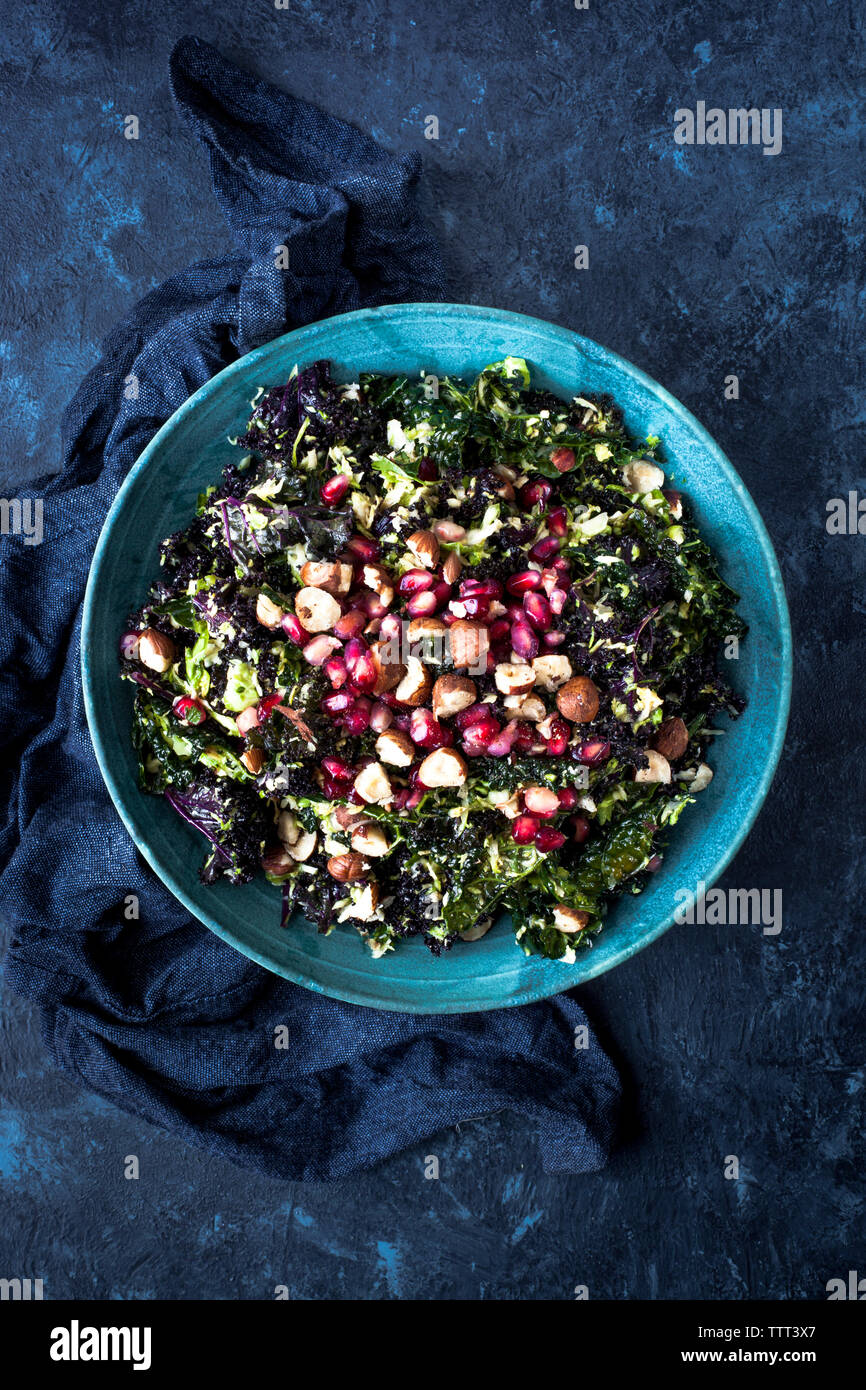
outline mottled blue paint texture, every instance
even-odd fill
[[[826,1280],[866,1266],[863,1181],[863,871],[862,646],[866,537],[826,534],[826,501],[866,487],[863,459],[863,160],[862,35],[854,2],[764,5],[623,0],[578,11],[566,0],[411,6],[392,0],[231,4],[229,0],[155,0],[147,6],[25,0],[5,26],[0,82],[8,113],[0,191],[5,223],[0,392],[5,434],[0,486],[8,491],[57,465],[57,411],[98,356],[98,341],[143,293],[176,269],[228,246],[200,151],[181,128],[167,92],[166,55],[181,32],[197,32],[235,59],[366,129],[393,151],[419,150],[425,158],[424,202],[445,253],[451,299],[523,310],[573,327],[643,367],[697,414],[734,462],[766,519],[784,570],[794,626],[798,677],[787,749],[772,792],[724,886],[782,888],[785,926],[777,938],[748,927],[681,927],[580,994],[632,1081],[633,1124],[605,1173],[576,1179],[543,1176],[532,1136],[508,1116],[484,1117],[362,1178],[331,1186],[285,1185],[237,1171],[123,1115],[47,1071],[32,1016],[8,998],[0,1059],[0,1275],[44,1278],[46,1296],[270,1298],[279,1284],[299,1298],[563,1298],[585,1283],[592,1297],[823,1297]],[[758,148],[675,146],[674,110],[707,104],[782,108],[784,149],[769,159]],[[140,139],[123,139],[125,115],[139,115]],[[124,1179],[124,1156],[139,1155],[141,1177]],[[573,269],[575,245],[589,246],[589,270]],[[724,377],[739,375],[739,400],[724,400]],[[724,1178],[725,1156],[739,1156],[739,1180]],[[439,140],[424,139],[427,116],[439,117]]]

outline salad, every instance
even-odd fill
[[[195,519],[161,545],[162,573],[120,640],[121,675],[136,684],[132,733],[143,791],[161,796],[209,841],[201,878],[244,884],[260,873],[282,890],[281,923],[302,914],[326,934],[343,922],[354,925],[377,957],[420,935],[434,953],[477,938],[506,910],[523,950],[568,961],[601,930],[607,905],[617,894],[638,893],[661,864],[666,833],[713,776],[706,759],[715,714],[744,707],[715,669],[719,643],[747,630],[680,493],[667,487],[656,438],[633,442],[613,401],[589,393],[564,400],[532,385],[526,361],[511,356],[486,368],[474,381],[362,374],[358,383],[337,385],[325,361],[294,371],[287,385],[260,392],[220,483],[199,497]]]

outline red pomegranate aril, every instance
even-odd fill
[[[510,632],[511,624],[507,618],[498,618],[490,626],[488,630],[490,643],[493,645],[503,642],[509,638]]]
[[[579,800],[578,791],[572,787],[564,787],[557,792],[560,810],[572,810]]]
[[[555,631],[543,633],[542,641],[546,649],[555,649],[562,645],[566,638],[566,634]]]
[[[375,686],[378,678],[377,666],[370,650],[362,640],[355,638],[348,643],[344,650],[344,658],[351,683],[357,690],[366,691],[372,690]]]
[[[467,579],[460,584],[459,589],[461,598],[478,597],[485,597],[491,600],[500,600],[504,592],[500,582],[492,579],[483,581]]]
[[[611,754],[611,746],[608,741],[597,739],[581,743],[578,749],[578,758],[581,763],[588,766],[594,766],[607,761]]]
[[[436,481],[439,477],[438,465],[431,459],[426,457],[419,460],[418,471],[418,476],[421,481]]]
[[[320,496],[323,503],[329,507],[336,506],[348,490],[351,480],[347,475],[338,474],[325,481],[320,490]]]
[[[553,488],[549,482],[538,480],[524,484],[517,495],[523,507],[531,509],[537,506],[545,506]]]
[[[518,815],[513,821],[511,831],[513,840],[518,844],[527,845],[535,842],[537,834],[542,828],[535,816],[528,814]]]
[[[526,753],[531,752],[536,743],[536,737],[532,726],[523,719],[517,722],[517,727],[515,732],[513,746],[516,751]]]
[[[559,507],[554,509],[549,512],[546,519],[548,528],[552,536],[561,537],[566,537],[568,526],[568,515],[565,507]]]
[[[552,788],[536,786],[526,788],[523,794],[524,808],[533,815],[545,819],[551,818],[559,812],[560,806],[558,795]]]
[[[435,591],[431,590],[415,593],[406,606],[406,611],[411,618],[418,618],[432,615],[438,607]]]
[[[449,627],[454,623],[458,621],[458,616],[445,609],[438,616],[441,621],[447,626]]]
[[[388,607],[380,596],[372,590],[363,589],[357,597],[356,601],[366,614],[369,620],[382,619],[388,611]]]
[[[400,579],[398,586],[399,593],[404,596],[411,596],[432,589],[435,582],[435,577],[431,571],[420,568],[413,568],[405,572]]]
[[[369,620],[367,613],[362,608],[353,608],[340,618],[334,626],[334,635],[345,642],[361,635]]]
[[[422,783],[415,790],[411,792],[405,803],[405,810],[410,811],[416,809],[420,804],[427,789]]]
[[[555,535],[549,535],[535,543],[529,552],[530,558],[542,562],[552,558],[561,549],[561,539]]]
[[[539,639],[527,622],[515,622],[511,628],[511,641],[512,649],[516,655],[524,660],[529,661],[535,658],[539,651]]]
[[[380,700],[373,707],[370,718],[370,726],[377,734],[383,732],[393,724],[394,720],[394,715],[391,709]]]
[[[363,734],[369,728],[371,713],[368,702],[362,704],[359,700],[352,708],[347,711],[343,719],[343,726],[349,734],[356,736]]]
[[[569,561],[564,557],[560,555],[555,558],[552,562],[551,567],[561,576],[560,581],[561,584],[570,578],[571,571]]]
[[[461,732],[470,727],[490,717],[490,705],[478,702],[457,712],[454,717],[454,724]]]
[[[583,843],[588,838],[590,831],[590,823],[586,817],[582,815],[575,815],[570,822],[572,829],[572,837],[576,843]]]
[[[507,756],[514,746],[519,730],[520,721],[512,720],[505,727],[488,745],[487,750],[489,755],[497,757]]]
[[[571,726],[563,719],[558,717],[550,720],[550,733],[546,740],[546,753],[551,756],[561,756],[567,748],[571,735]]]
[[[262,698],[258,705],[257,710],[259,722],[264,722],[270,717],[274,709],[282,702],[283,696],[282,692],[278,691]]]
[[[488,617],[491,600],[485,596],[473,595],[462,600],[467,618],[473,620],[483,620]]]
[[[285,635],[293,642],[298,645],[304,645],[308,639],[308,634],[300,623],[296,615],[292,613],[285,613],[281,621],[281,628]]]
[[[556,587],[548,593],[548,601],[552,612],[557,616],[561,614],[564,609],[568,596],[567,592],[563,589]]]
[[[377,542],[360,535],[353,535],[347,543],[347,548],[361,560],[368,563],[376,560],[380,552],[380,548]]]
[[[541,825],[536,833],[534,842],[537,849],[541,852],[547,853],[561,848],[566,843],[566,835],[551,826]]]
[[[440,606],[448,602],[451,597],[452,591],[452,586],[442,579],[435,584],[433,591],[436,599],[437,606]]]
[[[379,630],[379,639],[384,642],[388,642],[399,641],[402,629],[400,617],[396,614],[390,612],[382,618]]]
[[[339,717],[346,713],[355,703],[355,696],[347,690],[341,690],[323,698],[321,702],[321,708],[332,717]]]
[[[464,747],[468,746],[472,751],[486,749],[490,744],[501,732],[501,725],[493,716],[488,715],[472,725],[464,731],[463,736]]]
[[[343,760],[335,757],[325,757],[322,761],[322,767],[332,778],[339,782],[353,782],[356,775],[355,769]]]
[[[323,666],[326,662],[340,646],[339,640],[329,634],[321,633],[307,642],[303,649],[303,656],[310,665],[317,666]]]
[[[341,689],[346,683],[348,679],[348,672],[345,664],[341,657],[334,656],[328,659],[325,663],[325,673],[334,689]]]
[[[532,591],[525,594],[523,604],[526,616],[530,624],[539,632],[544,632],[550,628],[552,620],[552,614],[551,607],[547,599],[539,591]]]
[[[409,733],[413,742],[426,750],[432,750],[443,746],[443,727],[428,709],[424,708],[414,709],[410,718]]]
[[[207,712],[203,704],[195,698],[183,696],[176,699],[173,704],[172,709],[175,716],[183,723],[190,726],[195,726],[204,722],[207,718]]]
[[[392,809],[399,812],[404,809],[411,794],[408,788],[398,788],[393,795],[391,804]]]
[[[551,457],[551,462],[558,472],[563,473],[571,471],[575,466],[575,455],[572,449],[565,447],[559,447],[552,452]]]
[[[539,570],[527,569],[516,574],[508,579],[506,586],[508,593],[518,597],[529,591],[536,590],[542,586],[542,576]]]

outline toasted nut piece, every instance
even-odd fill
[[[505,698],[504,703],[506,709],[516,718],[536,724],[545,719],[547,712],[543,701],[536,695],[515,694]]]
[[[589,923],[590,917],[589,912],[573,909],[564,904],[557,904],[554,908],[554,925],[560,930],[567,933],[575,933],[584,929]]]
[[[695,776],[687,785],[688,791],[697,793],[705,789],[713,779],[713,770],[706,764],[702,762],[698,764]]]
[[[312,587],[303,587],[295,596],[294,602],[296,614],[304,630],[312,633],[330,631],[341,616],[341,609],[337,600],[323,589]]]
[[[671,769],[668,760],[660,753],[652,749],[646,749],[645,755],[649,762],[649,767],[636,769],[633,780],[637,783],[661,783],[668,784],[671,780]]]
[[[363,812],[359,811],[348,806],[337,806],[333,812],[334,818],[341,829],[357,828],[360,825],[366,823],[366,818]]]
[[[377,738],[375,746],[376,752],[381,761],[392,766],[401,767],[409,766],[412,762],[414,757],[414,746],[410,737],[406,732],[392,728],[385,731]]]
[[[267,851],[262,857],[261,866],[265,873],[280,876],[287,874],[295,869],[295,862],[284,847]]]
[[[571,679],[559,689],[556,698],[556,704],[561,714],[570,721],[576,723],[586,723],[595,718],[599,708],[599,693],[593,681],[588,677],[581,675]]]
[[[572,668],[569,658],[563,654],[550,654],[534,658],[531,663],[536,676],[536,683],[543,689],[549,692],[556,691],[572,677]]]
[[[374,916],[379,905],[381,896],[379,885],[372,879],[358,895],[348,915],[355,920],[365,921],[369,920]]]
[[[448,630],[447,625],[440,619],[433,616],[428,616],[411,619],[407,631],[407,638],[410,645],[419,642],[423,642],[444,637]]]
[[[359,773],[354,782],[354,789],[365,802],[372,804],[385,804],[392,799],[393,793],[386,769],[378,761],[369,764]]]
[[[286,846],[291,857],[297,862],[305,862],[313,853],[317,844],[317,833],[309,832],[302,829],[296,842]]]
[[[169,637],[155,629],[146,628],[141,635],[139,643],[139,657],[144,665],[158,673],[163,673],[169,669],[176,657],[176,650],[174,642]]]
[[[494,679],[497,689],[505,695],[523,694],[529,691],[535,683],[535,672],[531,666],[518,663],[499,663],[496,667],[494,673]]]
[[[453,715],[475,703],[477,699],[477,687],[470,678],[453,674],[446,674],[438,678],[433,687],[432,694],[432,706],[434,715],[437,719]]]
[[[265,762],[265,755],[264,751],[261,747],[253,746],[245,750],[240,756],[240,760],[251,774],[256,775],[260,772]]]
[[[258,622],[267,628],[272,630],[279,627],[284,616],[284,610],[276,604],[263,593],[259,593],[256,602],[256,617]]]
[[[463,567],[463,563],[460,557],[456,552],[451,552],[445,561],[443,567],[443,577],[444,581],[451,585],[455,584],[459,577]]]
[[[431,530],[421,530],[410,535],[406,542],[407,547],[421,566],[430,569],[434,568],[439,561],[440,553],[440,545],[437,537]]]
[[[284,846],[288,846],[296,844],[302,832],[302,827],[293,814],[288,811],[283,811],[279,817],[277,825],[277,833]]]
[[[367,822],[353,831],[351,838],[352,848],[361,854],[371,858],[380,857],[388,853],[390,847],[385,833],[381,827],[374,822]]]
[[[342,883],[353,881],[363,877],[368,868],[361,854],[350,852],[330,857],[327,863],[327,870],[334,879]]]
[[[397,700],[404,704],[412,706],[417,706],[426,702],[430,693],[432,682],[432,678],[429,671],[417,657],[408,655],[406,665],[406,674],[394,690],[394,694]]]
[[[459,934],[461,940],[469,942],[475,941],[481,939],[491,928],[493,924],[493,919],[487,919],[475,923],[471,926],[460,931]]]
[[[645,494],[662,487],[665,481],[665,475],[662,469],[647,460],[638,460],[627,465],[622,472],[623,482],[630,492],[634,493]]]
[[[689,738],[687,727],[682,719],[678,717],[671,717],[664,721],[660,726],[653,741],[653,747],[670,761],[676,761],[684,755],[688,746]]]
[[[427,788],[461,786],[467,779],[467,765],[462,755],[449,748],[439,748],[428,754],[422,762],[418,771],[418,777],[421,784]]]
[[[306,586],[322,589],[336,596],[348,593],[352,583],[353,571],[351,564],[339,562],[307,561],[300,569],[301,582]]]
[[[498,811],[510,820],[516,819],[522,812],[519,792],[495,791],[490,793],[490,800]]]
[[[389,574],[383,566],[376,564],[369,563],[364,565],[362,573],[363,583],[377,595],[385,607],[389,607],[393,601],[395,592],[393,583]]]
[[[390,641],[378,641],[371,644],[370,649],[376,668],[377,678],[372,694],[378,695],[391,690],[400,683],[406,673],[406,667],[404,663],[393,660],[394,653],[397,649],[398,643]]]
[[[489,636],[486,627],[479,623],[459,618],[449,629],[449,639],[452,662],[455,667],[476,669],[484,664],[489,646]]]
[[[433,523],[432,529],[439,541],[449,544],[458,542],[465,538],[466,532],[464,527],[448,519],[443,519]]]

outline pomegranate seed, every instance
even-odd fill
[[[561,541],[559,537],[555,535],[550,535],[538,541],[529,551],[530,558],[539,561],[546,561],[558,552],[561,547]]]
[[[431,589],[436,581],[432,571],[420,568],[414,568],[406,571],[400,579],[398,587],[400,595],[411,596],[417,593]]]
[[[539,480],[525,484],[520,490],[518,495],[523,508],[531,509],[537,506],[545,506],[552,492],[552,487],[549,482]]]
[[[411,712],[404,710],[395,711],[393,720],[394,726],[402,732],[408,733],[411,719]]]
[[[369,620],[381,619],[388,613],[388,607],[381,597],[373,591],[368,589],[363,589],[357,598],[357,602],[366,614]]]
[[[410,719],[409,734],[414,743],[427,750],[431,750],[441,747],[443,743],[443,728],[428,709],[420,708],[413,710]]]
[[[548,597],[555,587],[556,588],[559,582],[559,576],[556,570],[551,567],[547,567],[542,570],[542,586],[545,593]]]
[[[388,613],[383,617],[379,630],[379,638],[384,642],[391,642],[400,640],[402,629],[401,621],[397,614],[393,613]]]
[[[427,590],[415,594],[409,601],[406,607],[407,614],[413,618],[429,616],[433,614],[438,606],[435,591]]]
[[[416,809],[423,799],[426,788],[422,784],[415,791],[411,792],[405,803],[405,810],[410,811]]]
[[[463,736],[463,749],[472,755],[476,755],[487,749],[491,743],[501,733],[501,725],[493,716],[487,716],[466,729]]]
[[[461,598],[478,597],[485,597],[492,600],[500,600],[503,595],[503,589],[501,583],[496,580],[481,581],[468,579],[460,583],[459,590]]]
[[[463,601],[463,605],[466,617],[475,620],[484,620],[489,615],[490,601],[488,597],[474,595],[468,597]]]
[[[561,756],[567,748],[571,735],[571,727],[563,718],[555,717],[550,722],[550,734],[546,740],[546,753],[551,756]]]
[[[373,689],[378,679],[378,673],[375,661],[369,649],[362,640],[355,638],[347,644],[344,653],[344,659],[351,682],[356,689],[364,691]]]
[[[408,788],[399,788],[394,792],[392,800],[392,806],[394,810],[399,811],[404,809],[411,793]]]
[[[439,475],[438,467],[432,459],[426,457],[419,460],[418,472],[418,476],[421,481],[433,481],[438,479]]]
[[[542,574],[536,570],[527,569],[509,578],[506,584],[506,588],[509,594],[516,596],[522,596],[525,592],[535,590],[542,586]]]
[[[549,592],[548,597],[548,602],[553,613],[557,616],[561,614],[564,609],[569,594],[563,589],[556,587]]]
[[[391,709],[380,701],[375,704],[371,713],[370,722],[370,726],[377,734],[383,732],[391,726],[394,721],[394,715]]]
[[[523,720],[517,721],[517,727],[515,733],[513,746],[516,751],[523,752],[529,752],[535,747],[536,741],[535,733],[529,723]]]
[[[443,611],[438,615],[441,621],[445,623],[446,626],[450,626],[459,619],[457,615],[448,611]]]
[[[175,716],[185,725],[195,726],[204,722],[207,717],[207,712],[203,704],[195,698],[183,696],[176,699],[173,704],[172,709]]]
[[[258,727],[260,721],[257,705],[251,705],[239,713],[236,717],[236,722],[238,730],[241,734],[245,735],[253,728]]]
[[[323,666],[325,663],[340,646],[339,640],[331,635],[322,633],[313,638],[303,647],[303,656],[308,663],[314,666]]]
[[[451,598],[452,586],[443,580],[436,583],[433,592],[436,599],[437,606],[443,605]]]
[[[573,831],[573,839],[578,843],[582,843],[588,838],[590,831],[590,824],[587,818],[582,815],[575,815],[571,820],[570,824]]]
[[[332,657],[325,662],[325,672],[332,686],[336,689],[340,689],[345,685],[348,679],[348,672],[344,662],[341,657]]]
[[[120,654],[123,659],[132,661],[137,660],[139,653],[139,647],[141,634],[139,632],[131,631],[123,634],[119,644]]]
[[[257,711],[260,724],[269,719],[275,707],[280,704],[283,698],[282,692],[278,691],[265,697],[259,702]]]
[[[575,455],[572,449],[565,447],[560,447],[553,451],[551,455],[551,462],[558,472],[563,473],[571,471],[575,466]]]
[[[545,648],[554,649],[562,645],[566,638],[566,634],[555,631],[544,633],[542,638]]]
[[[539,591],[530,591],[525,594],[523,604],[527,620],[537,631],[543,632],[550,628],[552,620],[552,610],[548,601]]]
[[[552,509],[546,517],[548,529],[553,536],[560,537],[564,537],[567,535],[568,523],[568,514],[564,507]]]
[[[457,712],[454,718],[455,725],[461,732],[476,724],[481,722],[490,716],[490,704],[476,703]]]
[[[347,548],[362,561],[371,562],[377,559],[380,553],[380,548],[377,542],[359,535],[353,535],[347,543]]]
[[[289,613],[285,613],[281,621],[281,627],[286,636],[292,641],[298,645],[303,645],[308,639],[308,635],[300,623],[295,614]]]
[[[552,562],[551,567],[561,576],[560,583],[562,584],[564,580],[570,579],[570,565],[567,559],[561,556],[557,556]]]
[[[331,507],[336,506],[349,488],[351,480],[347,475],[341,474],[332,477],[325,481],[320,490],[320,498],[326,506]]]
[[[325,757],[322,761],[323,768],[333,779],[339,782],[353,782],[356,775],[355,769],[341,759],[333,757]]]
[[[334,627],[334,634],[339,638],[345,641],[360,636],[368,622],[368,616],[364,610],[359,608],[353,608],[339,619]]]
[[[534,815],[545,819],[553,817],[560,809],[559,797],[554,790],[544,787],[535,786],[526,788],[523,794],[523,798],[525,809]]]
[[[346,712],[343,721],[344,727],[349,734],[357,736],[363,734],[369,726],[371,714],[370,701],[359,701]]]
[[[507,618],[501,618],[494,621],[489,628],[489,639],[492,644],[496,644],[504,641],[509,637],[511,624]]]
[[[566,836],[561,832],[550,826],[543,825],[538,830],[535,836],[535,845],[538,850],[546,853],[560,848],[565,844]]]
[[[597,739],[581,743],[578,750],[578,758],[581,763],[590,766],[598,765],[608,760],[611,753],[611,746],[609,742]]]
[[[322,698],[321,707],[332,717],[341,716],[354,705],[355,696],[345,689]]]
[[[517,843],[526,845],[534,842],[538,833],[542,827],[534,816],[529,814],[523,814],[513,819],[511,831],[513,840]]]
[[[566,787],[559,790],[557,794],[560,809],[565,810],[573,809],[578,800],[578,793],[576,789],[572,787]]]
[[[537,635],[526,622],[517,622],[512,625],[511,632],[511,641],[512,649],[516,655],[525,660],[531,660],[537,656],[539,651],[539,640]]]
[[[510,753],[518,734],[520,721],[512,720],[506,726],[490,743],[487,748],[487,752],[492,756],[499,757],[505,756]]]
[[[330,801],[340,801],[345,797],[347,789],[347,785],[332,778],[327,775],[323,775],[322,780],[322,793],[325,798]]]

